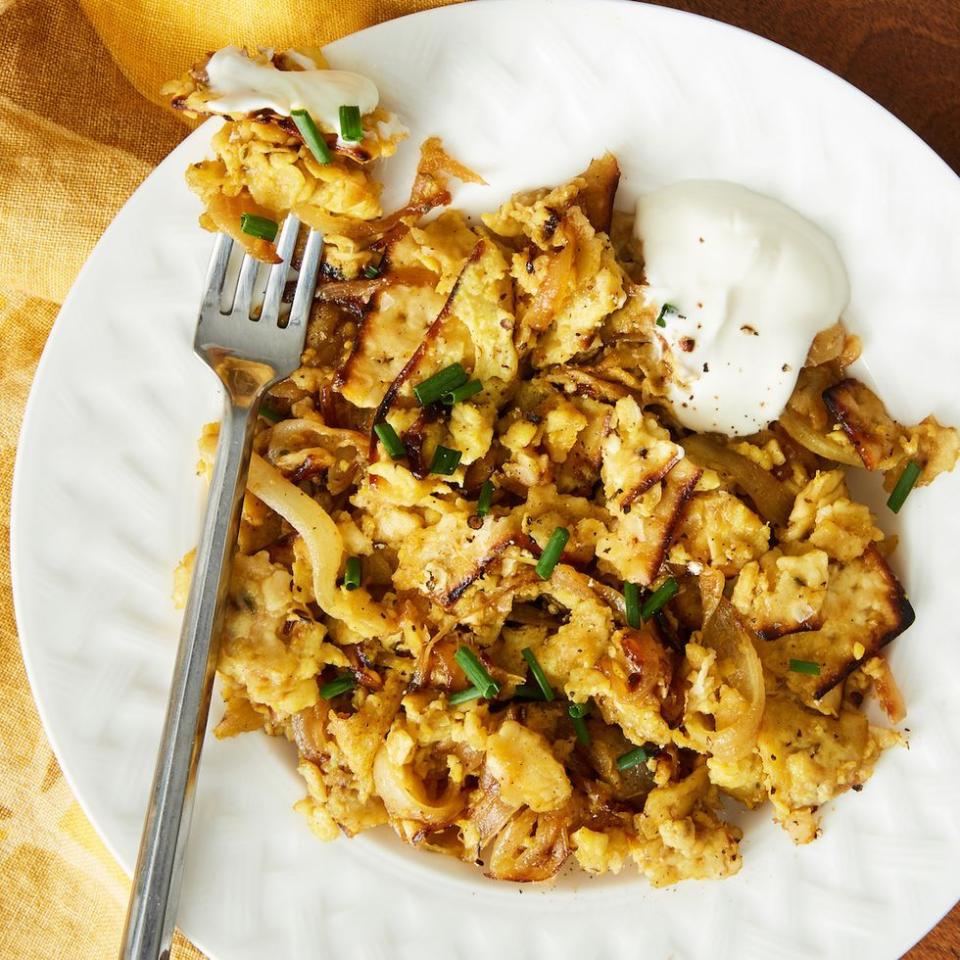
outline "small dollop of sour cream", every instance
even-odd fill
[[[213,112],[232,115],[267,109],[281,116],[289,116],[293,110],[306,110],[316,122],[343,135],[339,121],[340,105],[357,105],[362,116],[371,112],[378,106],[379,93],[375,84],[365,76],[348,71],[317,69],[313,61],[301,54],[296,55],[295,61],[308,69],[293,71],[281,71],[271,63],[262,63],[249,59],[237,46],[227,46],[212,55],[206,64],[207,86],[217,97],[206,102],[205,106]]]
[[[776,419],[786,406],[815,334],[837,322],[850,297],[847,274],[835,244],[820,228],[783,203],[730,182],[694,180],[675,183],[644,195],[637,204],[635,232],[642,245],[648,299],[662,312],[662,324],[656,327],[673,370],[668,397],[680,422],[691,429],[734,436],[754,433]]]

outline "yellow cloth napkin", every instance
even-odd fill
[[[276,46],[319,45],[376,22],[441,4],[442,0],[49,0],[0,0],[0,513],[0,887],[0,956],[25,960],[101,960],[116,955],[129,883],[88,823],[63,778],[41,728],[20,657],[10,593],[8,517],[13,461],[23,406],[42,346],[61,302],[90,249],[135,187],[188,131],[182,119],[161,105],[158,87],[207,52],[229,43]],[[202,955],[180,936],[172,954],[178,960]]]

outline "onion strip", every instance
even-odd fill
[[[765,706],[765,687],[762,667],[750,633],[728,600],[721,598],[709,620],[705,624],[700,642],[717,653],[719,670],[722,663],[723,683],[735,689],[743,699],[743,706],[730,715],[725,711],[715,717],[717,729],[705,733],[708,748],[716,759],[725,763],[736,762],[754,749]]]
[[[850,466],[863,467],[863,462],[852,445],[848,447],[831,437],[816,430],[801,416],[787,407],[778,418],[778,421],[788,435],[801,446],[825,459]]]
[[[348,446],[354,447],[360,459],[365,460],[368,441],[367,435],[353,430],[330,427],[322,422],[307,418],[282,420],[271,428],[268,453],[269,459],[273,462],[281,455],[281,451],[292,452],[299,450],[309,435],[321,441],[320,445],[334,451],[339,447]]]
[[[729,448],[716,438],[706,435],[691,435],[682,441],[685,453],[698,464],[728,475],[747,493],[764,519],[781,526],[786,526],[795,499],[784,485],[768,472],[748,458]]]
[[[373,777],[377,792],[384,804],[390,817],[395,820],[412,820],[434,827],[444,826],[452,822],[465,806],[466,798],[462,791],[451,781],[447,783],[442,794],[434,799],[428,786],[410,764],[400,765],[391,761],[386,744],[381,744],[373,762]]]
[[[287,479],[259,455],[253,454],[251,461],[247,488],[269,507],[291,524],[304,541],[311,564],[314,593],[318,604],[327,614],[343,622],[357,633],[367,638],[379,637],[394,632],[397,628],[394,616],[376,603],[362,586],[346,595],[336,583],[344,552],[341,534],[333,520],[319,504]]]

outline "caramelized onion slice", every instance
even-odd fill
[[[698,578],[698,582],[701,598],[702,621],[704,627],[709,622],[723,597],[725,585],[725,577],[722,572],[711,567],[705,567]]]
[[[906,718],[906,705],[902,694],[887,661],[882,655],[871,658],[864,666],[862,671],[874,681],[874,689],[881,707],[890,722],[897,725]]]
[[[539,814],[525,807],[500,831],[490,851],[486,875],[494,879],[522,882],[544,881],[552,878],[558,873],[570,852],[568,835],[569,815],[562,811],[553,811]]]
[[[274,243],[245,233],[241,227],[241,215],[246,213],[272,220],[276,219],[276,213],[257,203],[245,188],[235,196],[229,196],[219,191],[204,197],[207,214],[217,229],[227,234],[255,259],[269,263],[280,263],[280,258],[277,254]]]
[[[386,746],[382,744],[375,758],[373,768],[373,776],[376,789],[392,819],[412,820],[435,827],[451,823],[465,806],[465,798],[461,790],[454,783],[448,783],[439,797],[433,797],[428,787],[410,765],[399,765],[391,761]]]
[[[853,447],[815,429],[805,418],[787,407],[778,418],[778,421],[787,434],[795,441],[808,450],[828,460],[851,466],[863,467],[861,458]]]
[[[316,601],[327,614],[343,622],[363,637],[381,637],[397,628],[392,614],[371,598],[363,587],[348,593],[338,587],[337,580],[343,555],[343,541],[337,526],[321,505],[285,478],[271,465],[256,453],[252,455],[247,488],[271,509],[285,519],[302,537],[311,563],[313,584]]]
[[[782,483],[757,464],[728,447],[715,436],[700,434],[687,437],[682,442],[686,454],[697,463],[728,476],[746,492],[763,518],[778,525],[785,526],[795,499]]]
[[[593,159],[588,167],[580,176],[585,181],[585,185],[576,198],[576,202],[587,217],[595,231],[610,234],[615,196],[620,178],[620,169],[616,157],[608,152],[601,157]]]
[[[565,218],[553,236],[557,238],[565,238],[565,244],[550,255],[543,278],[523,318],[523,324],[529,329],[540,332],[547,329],[565,304],[576,284],[575,268],[578,245],[578,235],[568,226]]]
[[[715,729],[701,731],[707,748],[720,762],[735,762],[749,753],[755,746],[765,704],[765,689],[762,667],[754,645],[751,633],[743,623],[730,602],[722,597],[704,628],[700,643],[717,652],[717,663],[725,684],[735,690],[743,700],[733,709],[721,709],[714,715]]]
[[[291,716],[291,728],[294,740],[302,757],[314,763],[322,762],[328,737],[325,725],[325,721],[328,705],[325,700],[318,703]]]
[[[652,775],[646,764],[642,763],[621,770],[616,761],[637,746],[625,737],[618,726],[612,726],[592,718],[588,723],[590,741],[586,748],[586,753],[590,763],[601,779],[609,786],[612,797],[618,802],[641,806],[655,785]]]
[[[284,452],[296,451],[306,446],[318,445],[334,452],[346,447],[353,447],[361,458],[365,460],[368,443],[368,435],[353,430],[330,427],[320,421],[304,418],[282,420],[272,427],[269,439],[268,458],[271,462],[276,462]]]
[[[516,805],[506,803],[500,795],[499,782],[484,768],[480,781],[479,797],[475,798],[469,811],[468,815],[476,827],[479,839],[479,845],[481,849],[501,831],[518,809]]]

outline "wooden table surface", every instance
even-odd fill
[[[960,173],[960,0],[653,0],[666,5],[721,20],[766,37],[796,51],[848,80],[888,109],[921,136],[956,172]],[[960,960],[960,903],[929,935],[905,955],[905,960]]]

